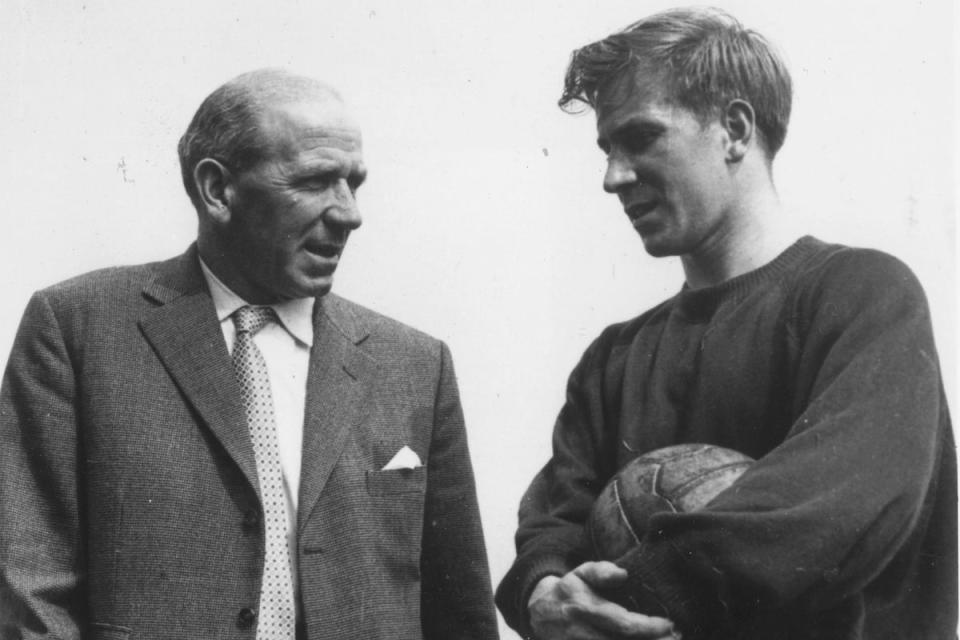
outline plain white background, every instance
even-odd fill
[[[7,354],[26,299],[37,288],[92,268],[165,258],[183,251],[195,235],[195,215],[182,191],[174,146],[196,107],[210,90],[237,73],[264,66],[282,66],[326,79],[340,88],[362,121],[370,178],[359,194],[365,225],[352,237],[334,289],[340,293],[447,340],[453,350],[467,419],[493,576],[498,582],[512,561],[516,506],[524,487],[549,454],[549,436],[569,371],[591,339],[607,324],[635,315],[677,291],[682,277],[676,261],[649,259],[615,200],[600,190],[604,159],[596,148],[593,116],[566,116],[555,107],[569,51],[668,5],[661,1],[372,1],[343,3],[278,0],[269,3],[183,0],[140,2],[1,0],[0,5],[0,193],[2,197],[0,353]],[[952,407],[956,408],[956,67],[953,5],[947,0],[896,2],[814,0],[803,3],[738,0],[721,5],[780,45],[795,77],[795,103],[790,132],[776,167],[776,182],[797,228],[825,239],[887,250],[912,266],[928,292]]]

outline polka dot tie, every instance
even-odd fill
[[[254,451],[265,521],[265,558],[256,633],[256,640],[292,640],[295,636],[296,615],[293,590],[290,555],[287,539],[288,527],[287,505],[284,491],[273,403],[268,372],[264,358],[253,340],[253,335],[276,317],[271,307],[256,307],[244,306],[232,314],[236,330],[233,358]]]

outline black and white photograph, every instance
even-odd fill
[[[6,220],[0,239],[0,526],[0,640],[313,639],[945,639],[957,637],[957,457],[951,411],[957,409],[957,232],[960,65],[957,7],[946,0],[893,3],[731,1],[702,5],[655,1],[276,2],[0,1],[0,177]]]

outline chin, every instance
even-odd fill
[[[305,297],[321,297],[329,293],[332,290],[333,278],[331,277],[315,280],[311,280],[301,283],[297,289],[300,293],[296,297],[304,298]]]
[[[272,288],[273,296],[279,300],[291,300],[295,299],[320,297],[329,293],[332,287],[332,278],[315,279],[307,278],[288,278],[281,282],[275,282]]]
[[[651,235],[645,236],[641,234],[642,241],[645,249],[648,254],[653,257],[665,257],[677,255],[675,248],[668,242],[661,238]]]
[[[322,285],[314,285],[307,287],[300,287],[291,290],[290,294],[287,297],[287,299],[315,298],[323,297],[331,291],[332,287],[330,283]]]
[[[677,254],[665,248],[658,245],[653,245],[645,243],[644,247],[647,253],[652,257],[659,258],[672,256]]]

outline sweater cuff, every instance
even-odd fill
[[[627,585],[635,609],[648,615],[657,615],[670,619],[683,634],[684,640],[694,640],[707,637],[721,626],[724,608],[710,580],[694,569],[673,546],[663,541],[651,544],[643,544],[632,550],[618,560],[617,564],[627,569],[629,575]]]
[[[497,603],[506,622],[524,638],[529,639],[533,637],[530,627],[528,603],[534,589],[542,579],[550,575],[563,576],[572,569],[561,556],[542,555],[526,559],[522,566],[515,565],[499,586],[496,596]]]

